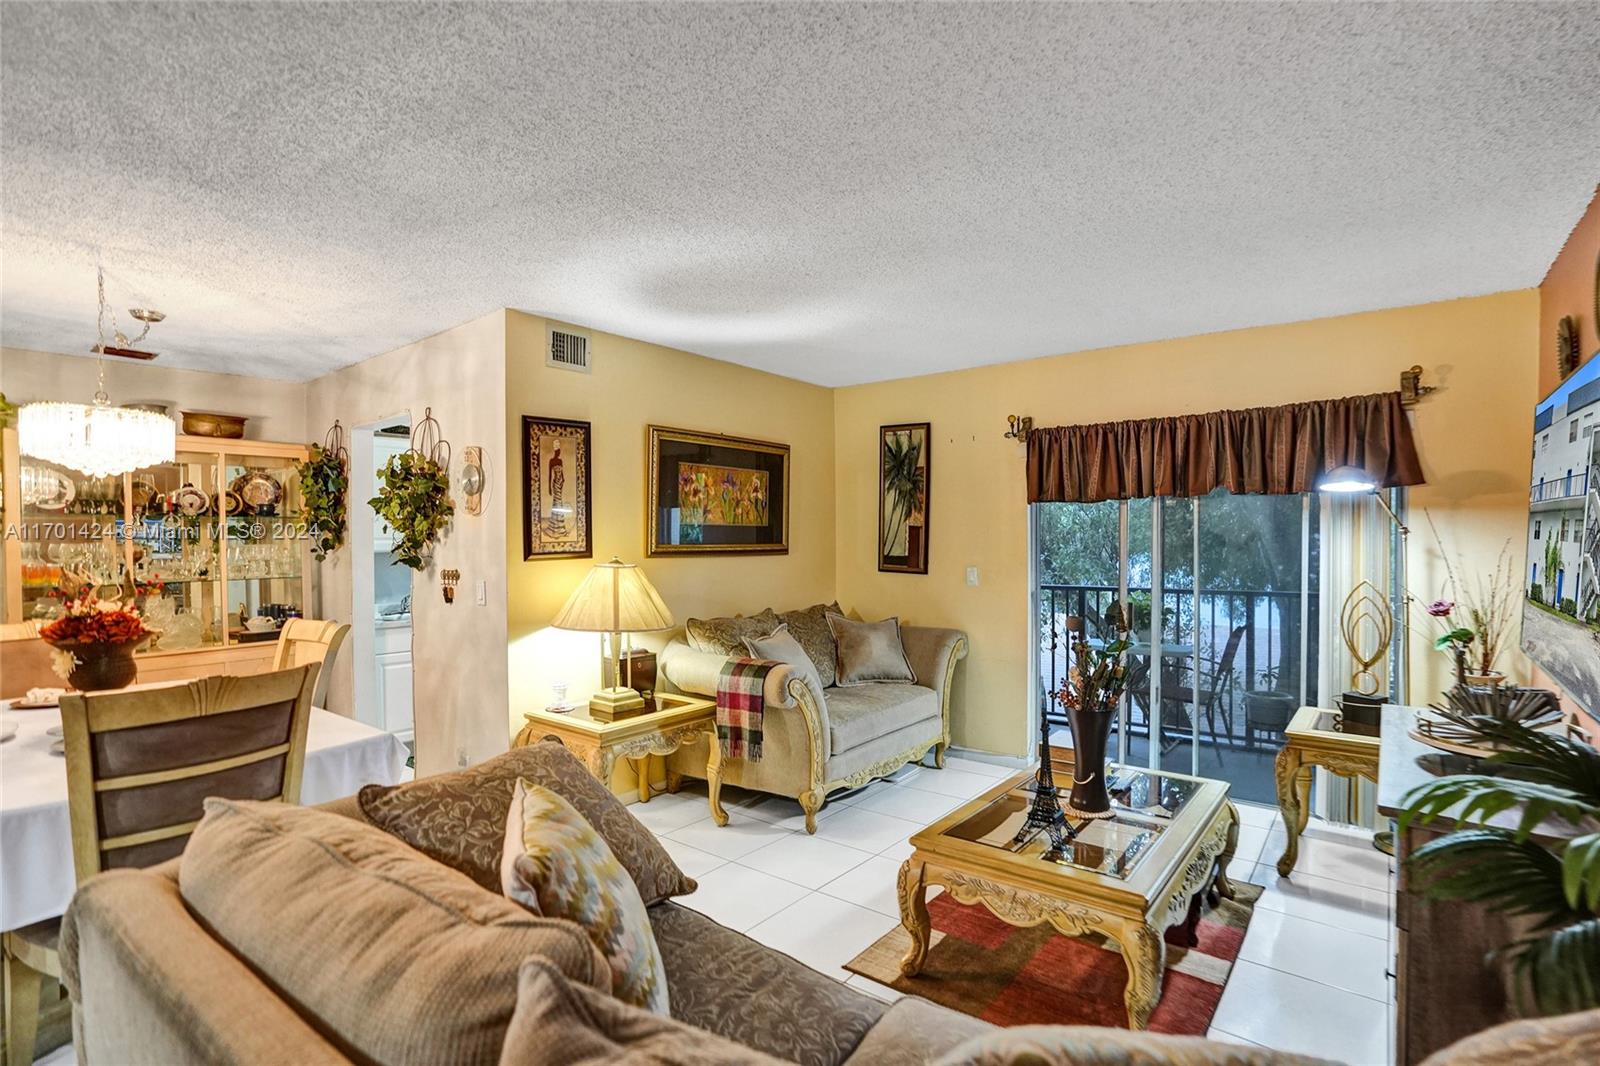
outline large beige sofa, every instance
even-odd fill
[[[531,958],[540,967],[580,974],[592,949],[579,927],[558,919],[492,920],[503,898],[392,838],[380,837],[393,854],[365,872],[378,882],[340,882],[352,836],[373,838],[361,806],[352,798],[331,804],[308,850],[327,855],[318,893],[296,895],[300,869],[269,845],[197,853],[196,865],[211,872],[210,888],[192,886],[186,856],[147,870],[112,870],[82,884],[62,924],[63,982],[72,998],[78,1063],[234,1066],[499,1061],[499,1066],[568,1066],[623,1062],[694,1066],[718,1049],[717,1063],[775,1060],[812,1066],[1001,1066],[1005,1063],[1209,1066],[1305,1066],[1322,1060],[1192,1038],[1084,1027],[1029,1026],[1006,1031],[912,996],[886,1005],[669,899],[649,906],[648,917],[665,963],[673,1024],[679,1023],[678,1054],[594,1053],[605,1037],[574,1039],[571,1026],[512,1045],[504,1016],[489,1026],[460,1019],[483,1015],[482,999],[513,994],[530,966],[506,940],[532,933],[550,954]],[[1600,1011],[1551,1021],[1503,1025],[1429,1059],[1425,1066],[1481,1066],[1515,1060],[1522,1066],[1554,1066],[1600,1058]],[[464,953],[438,933],[439,911],[453,915],[477,948]],[[457,780],[516,765],[516,753],[429,782]],[[447,1039],[417,1019],[424,1004],[455,1033]],[[486,819],[454,828],[465,835],[504,833]],[[323,923],[324,939],[307,935],[302,926],[310,914]],[[647,832],[621,808],[605,815],[608,831],[619,814],[637,832]],[[190,906],[205,908],[226,934],[199,919]],[[240,901],[252,891],[276,905]],[[374,1040],[395,1053],[371,1055]],[[506,1042],[483,1045],[485,1031]],[[524,1010],[519,998],[510,1031]]]
[[[955,629],[905,626],[901,630],[906,655],[916,677],[916,684],[871,684],[820,689],[786,664],[768,674],[764,694],[764,755],[759,761],[729,760],[721,770],[723,783],[797,800],[805,815],[806,830],[815,833],[816,816],[830,794],[858,787],[932,754],[936,766],[942,767],[950,738],[950,705],[957,664],[967,656],[967,635]],[[720,672],[729,655],[695,649],[679,636],[668,642],[660,657],[661,671],[673,689],[714,698]],[[707,760],[706,742],[684,747],[668,759],[670,770],[703,778]]]

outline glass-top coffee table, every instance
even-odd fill
[[[1160,996],[1166,928],[1185,923],[1192,944],[1202,895],[1209,889],[1230,898],[1234,895],[1224,873],[1237,841],[1238,818],[1223,781],[1108,764],[1113,802],[1111,816],[1084,820],[1066,807],[1066,790],[1061,790],[1062,805],[1077,835],[1058,860],[1044,857],[1050,841],[1041,830],[1017,838],[1028,809],[1033,771],[1021,772],[910,838],[915,852],[901,866],[898,885],[902,920],[912,944],[900,967],[905,976],[917,974],[926,960],[931,933],[925,899],[928,885],[942,885],[958,902],[981,903],[1004,922],[1023,927],[1048,923],[1065,936],[1103,935],[1119,943],[1129,974],[1124,997],[1131,1029],[1144,1029]]]

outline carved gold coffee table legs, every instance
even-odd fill
[[[1147,1028],[1150,1016],[1159,1001],[1164,964],[1165,942],[1163,936],[1143,923],[1128,921],[1123,926],[1118,938],[1128,975],[1124,997],[1130,1029],[1141,1030]]]
[[[931,924],[926,905],[925,864],[908,859],[901,866],[898,876],[898,895],[902,924],[910,938],[910,947],[902,960],[900,969],[902,976],[914,976],[920,971],[926,960],[931,936]]]

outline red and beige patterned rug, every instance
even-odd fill
[[[904,928],[896,927],[846,965],[846,969],[904,992],[922,997],[998,1025],[1055,1024],[1128,1027],[1123,998],[1127,975],[1116,943],[1098,937],[1067,938],[1044,926],[1022,929],[1006,924],[980,905],[963,905],[943,892],[927,902],[933,930],[927,962],[916,978],[899,977],[899,964],[910,942]],[[1206,1035],[1262,889],[1256,885],[1235,881],[1236,897],[1204,911],[1198,924],[1199,945],[1188,949],[1173,943],[1182,930],[1169,929],[1162,996],[1149,1022],[1149,1031],[1185,1035]]]

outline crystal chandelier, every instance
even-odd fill
[[[91,405],[52,401],[29,403],[18,411],[19,450],[25,454],[96,477],[110,476],[174,460],[176,427],[172,419],[156,412],[111,406],[105,387],[105,324],[109,315],[116,345],[126,348],[147,336],[151,325],[165,318],[159,311],[134,309],[129,314],[144,323],[144,331],[131,340],[116,328],[115,317],[109,310],[105,298],[103,270],[98,270],[99,315],[97,322],[98,386]]]

